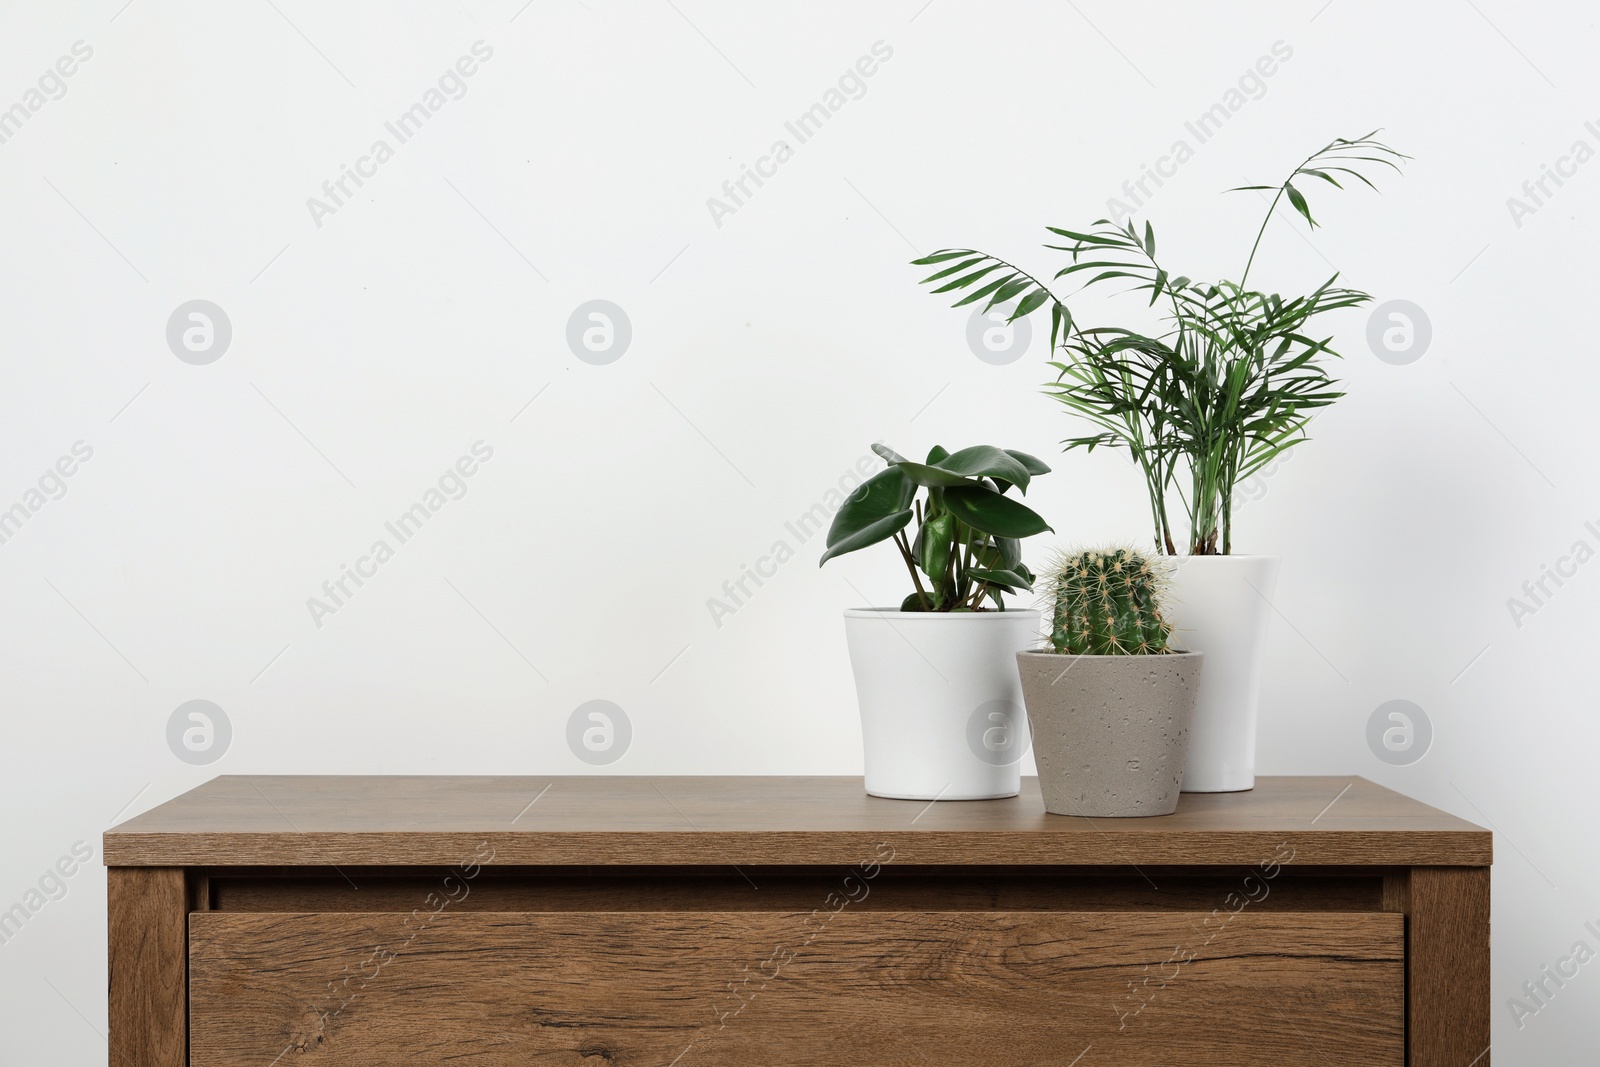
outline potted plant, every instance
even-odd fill
[[[1134,458],[1148,489],[1156,553],[1179,555],[1169,499],[1176,496],[1187,519],[1187,555],[1178,557],[1168,617],[1191,648],[1208,654],[1197,706],[1185,789],[1206,792],[1249,790],[1254,782],[1257,701],[1262,653],[1280,559],[1233,553],[1233,511],[1236,486],[1301,441],[1313,413],[1343,396],[1327,369],[1331,338],[1316,333],[1323,315],[1368,302],[1369,294],[1337,285],[1336,274],[1305,296],[1285,297],[1247,287],[1268,223],[1284,201],[1312,227],[1317,226],[1302,187],[1319,180],[1340,188],[1352,179],[1375,189],[1367,173],[1407,158],[1369,136],[1336,140],[1306,158],[1279,185],[1243,188],[1273,194],[1239,281],[1202,282],[1172,273],[1158,260],[1153,226],[1099,219],[1087,232],[1048,227],[1063,243],[1046,244],[1071,260],[1053,276],[1086,279],[1085,288],[1108,282],[1127,285],[1157,322],[1146,329],[1082,327],[1046,284],[1008,262],[970,249],[947,249],[913,262],[941,266],[925,283],[940,283],[934,292],[961,292],[956,306],[986,299],[985,309],[1015,301],[1012,319],[1049,308],[1056,380],[1046,387],[1051,396],[1090,422],[1096,432],[1064,440],[1065,449],[1121,448]]]
[[[1190,747],[1191,722],[1201,678],[1202,654],[1173,649],[1168,642],[1173,626],[1163,615],[1165,572],[1134,550],[1119,548],[1078,552],[1062,557],[1046,574],[1051,605],[1048,648],[1016,654],[1045,808],[1052,814],[1103,817],[1130,817],[1168,815],[1176,809]]]
[[[981,445],[951,453],[937,446],[918,464],[877,443],[872,448],[888,465],[851,494],[835,515],[820,562],[882,542],[892,541],[907,568],[913,589],[897,607],[846,610],[846,635],[862,719],[866,791],[873,796],[922,800],[990,799],[1017,795],[1026,742],[1014,653],[1031,645],[1040,619],[1039,611],[1007,609],[1006,594],[1032,591],[1033,575],[1022,560],[1020,539],[1051,529],[1039,515],[1009,495],[1011,488],[1025,494],[1032,478],[1049,472],[1047,465],[1022,452]]]

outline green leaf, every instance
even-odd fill
[[[1103,243],[1104,239],[1094,234],[1084,233],[1051,226],[1046,226],[1048,231],[1081,243]]]
[[[931,465],[938,465],[950,454],[941,446],[936,445],[930,451],[925,462]]]
[[[1042,290],[1037,290],[1024,298],[1007,321],[1014,321],[1029,314],[1043,304],[1046,300],[1050,298],[1050,294]]]
[[[874,443],[871,447],[874,452],[888,463],[893,464],[905,461],[904,457],[900,455],[892,449],[887,446],[880,443]]]
[[[1031,581],[1015,571],[1002,569],[991,570],[987,569],[971,568],[967,573],[970,578],[1004,587],[1009,590],[1021,589],[1027,591],[1031,591],[1032,585]]]
[[[1032,473],[1025,464],[1005,450],[990,446],[972,446],[950,455],[937,464],[941,469],[972,478],[991,477],[1015,484],[1025,492]]]
[[[1167,283],[1168,273],[1163,269],[1158,271],[1151,288],[1150,306],[1154,305],[1161,295]]]
[[[914,511],[907,509],[871,523],[835,540],[834,531],[830,529],[829,546],[819,561],[819,567],[832,558],[864,548],[888,539],[908,525],[914,516]]]
[[[960,307],[964,305],[981,299],[1000,287],[1015,276],[1010,273],[998,279],[993,280],[954,303],[951,307]]]
[[[947,249],[910,261],[912,265],[932,265],[956,258],[974,255],[973,250],[961,249],[957,250]]]
[[[921,568],[936,588],[941,585],[951,562],[953,540],[956,520],[954,516],[947,512],[923,524],[919,535]]]
[[[905,476],[917,485],[929,488],[967,486],[978,485],[974,480],[938,466],[903,460],[895,464],[896,469],[903,472]]]
[[[945,293],[956,289],[965,288],[974,282],[1000,268],[1002,264],[993,264],[955,279],[933,290],[934,293]],[[934,280],[930,278],[923,281],[929,281]]]
[[[825,543],[829,549],[890,517],[909,512],[917,489],[898,467],[890,467],[869,479],[848,496],[833,518]],[[888,531],[887,537],[906,524],[901,521],[900,526]]]
[[[1057,324],[1059,324],[1059,343],[1063,346],[1067,344],[1074,322],[1070,309],[1056,302],[1052,307],[1052,329],[1051,346],[1053,354],[1058,342]]]
[[[1013,275],[1012,279],[1000,286],[990,298],[987,307],[991,308],[1005,303],[1034,284],[1031,278]]]
[[[1038,476],[1051,473],[1051,468],[1032,455],[1015,450],[1006,449],[1007,454],[1020,463],[1026,468],[1031,476]]]
[[[1305,197],[1291,184],[1285,184],[1284,190],[1292,205],[1307,221],[1312,228],[1316,228],[1317,224],[1311,214]]]
[[[926,284],[976,265],[984,259],[980,256],[974,256],[947,267],[921,280],[921,284]]]
[[[946,508],[960,520],[978,531],[998,537],[1021,538],[1044,532],[1051,529],[1041,516],[1026,506],[982,485],[947,488],[944,493]]]

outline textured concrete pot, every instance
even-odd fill
[[[1202,654],[1194,652],[1141,656],[1075,656],[1041,652],[1019,652],[1017,661],[1046,811],[1054,814],[1099,817],[1139,817],[1171,814],[1177,806],[1189,750],[1191,726],[1201,674]]]

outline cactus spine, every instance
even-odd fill
[[[1081,551],[1061,557],[1046,577],[1054,600],[1050,641],[1056,653],[1080,655],[1136,655],[1169,653],[1168,639],[1173,626],[1163,618],[1160,608],[1165,588],[1165,575],[1144,556],[1129,548]]]

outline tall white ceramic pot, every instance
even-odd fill
[[[1228,792],[1252,789],[1255,778],[1258,699],[1265,641],[1281,559],[1269,556],[1209,555],[1176,557],[1166,614],[1175,626],[1174,645],[1205,654],[1205,666],[1200,678],[1183,792]]]
[[[1015,654],[1039,644],[1040,612],[1033,610],[940,613],[905,612],[889,609],[850,609],[845,612],[846,637],[857,690],[862,725],[866,792],[878,797],[918,800],[975,800],[1016,796],[1020,788],[1020,762],[1028,747],[1027,726]]]

